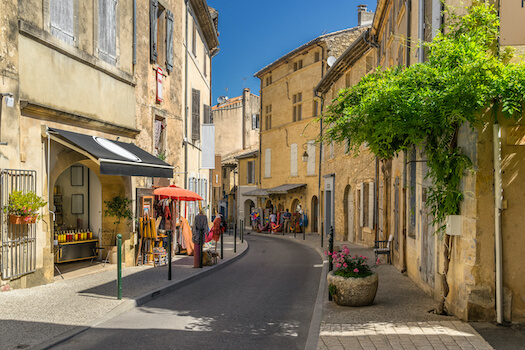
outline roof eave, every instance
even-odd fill
[[[219,43],[218,34],[216,30],[207,5],[206,0],[189,0],[191,5],[194,10],[205,38],[206,43],[211,54],[212,54],[218,50]]]

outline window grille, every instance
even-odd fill
[[[1,278],[5,280],[14,278],[36,271],[36,224],[27,224],[17,225],[9,223],[9,215],[6,211],[9,200],[9,194],[14,191],[21,191],[24,193],[31,191],[36,192],[36,171],[28,170],[22,170],[4,169],[0,171],[0,199],[1,213],[0,230],[1,240],[0,263]]]

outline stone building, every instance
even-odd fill
[[[209,10],[204,0],[190,0],[187,7],[180,1],[166,1],[130,2],[103,0],[90,2],[57,0],[9,1],[2,2],[0,43],[0,175],[2,184],[0,206],[6,208],[10,193],[17,190],[34,192],[49,203],[39,211],[43,218],[34,224],[16,225],[9,223],[7,214],[3,210],[0,225],[0,284],[20,288],[53,282],[54,263],[89,258],[97,255],[93,247],[114,245],[114,218],[104,216],[105,202],[117,196],[135,200],[138,187],[151,186],[153,177],[169,179],[187,169],[200,169],[200,165],[184,166],[182,149],[184,118],[183,108],[186,85],[202,89],[209,106],[210,58],[217,50],[217,12]],[[123,257],[127,265],[134,264],[136,231],[130,220],[120,224],[119,229],[123,236]],[[186,34],[185,22],[193,26],[192,46],[201,51],[190,62],[199,68],[185,68]],[[94,239],[79,239],[80,243],[63,244],[61,233],[69,234],[90,231]],[[159,96],[158,79],[163,76],[163,95]],[[205,118],[199,101],[198,125]],[[154,25],[162,30],[149,30]],[[194,23],[187,18],[197,18]]]
[[[221,184],[222,188],[214,191],[213,208],[222,213],[229,222],[233,222],[235,212],[242,218],[244,198],[239,198],[238,186],[242,183],[249,189],[256,185],[255,166],[249,169],[250,178],[245,178],[246,172],[241,176],[241,170],[239,166],[239,157],[244,160],[246,156],[251,156],[258,151],[259,143],[260,97],[250,92],[250,88],[245,88],[242,95],[230,99],[221,96],[217,105],[213,106],[213,121],[216,129],[215,140],[215,154],[221,157],[221,174],[223,178]]]
[[[260,179],[259,190],[253,193],[259,197],[258,206],[266,210],[266,217],[270,211],[283,211],[287,209],[297,217],[304,213],[303,229],[307,232],[318,232],[320,228],[319,215],[319,200],[321,193],[319,175],[319,145],[316,141],[320,133],[320,125],[314,121],[321,111],[320,99],[312,92],[327,70],[327,60],[331,63],[345,51],[348,46],[366,30],[365,26],[360,26],[320,36],[286,54],[254,74],[261,80],[261,141],[259,163]]]
[[[323,216],[326,228],[333,226],[336,239],[363,244],[372,245],[375,240],[384,238],[381,199],[378,207],[376,202],[377,192],[382,193],[382,184],[378,171],[379,161],[363,147],[359,155],[350,154],[347,145],[334,143],[323,144],[323,160],[321,168],[322,180],[321,185],[324,211]],[[356,39],[328,70],[314,90],[322,99],[325,104],[329,104],[337,95],[340,90],[357,84],[364,75],[374,71],[376,62],[375,49],[369,40],[369,25],[365,31]],[[366,8],[360,7],[359,13],[366,12]]]
[[[375,200],[380,211],[378,239],[393,235],[393,264],[404,272],[424,290],[439,300],[443,293],[444,241],[450,248],[450,263],[447,279],[450,290],[445,305],[449,313],[465,320],[522,322],[525,316],[525,307],[522,296],[525,289],[523,268],[518,257],[521,253],[520,243],[524,238],[520,216],[522,209],[520,199],[523,195],[523,180],[520,176],[525,154],[522,148],[523,128],[519,122],[500,118],[498,125],[488,120],[482,127],[461,126],[458,136],[458,144],[474,163],[474,172],[467,173],[461,184],[461,190],[465,195],[457,223],[452,226],[448,238],[437,234],[425,202],[431,183],[426,177],[428,170],[425,153],[419,146],[377,165],[379,183]],[[443,20],[440,1],[411,1],[379,0],[372,26],[365,41],[376,47],[376,58],[374,64],[383,67],[408,66],[425,60],[425,50],[413,44],[418,40],[431,41],[438,32]],[[501,23],[500,42],[503,46],[514,45],[518,53],[524,52],[525,38],[517,17],[525,15],[525,9],[518,3],[494,3],[500,7]],[[328,92],[330,88],[322,82],[335,82],[337,77],[330,79],[325,77],[316,89]],[[356,55],[355,64],[364,58],[366,63],[366,52],[361,58]],[[447,5],[460,6],[459,2],[447,1]],[[352,45],[356,51],[360,44],[356,42]],[[502,196],[496,194],[501,185]]]

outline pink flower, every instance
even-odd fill
[[[380,265],[380,258],[377,258],[376,263],[376,265]]]
[[[336,263],[336,267],[339,268],[341,267],[341,264],[340,263]]]
[[[343,264],[344,269],[345,268],[349,267],[348,266],[346,262]]]
[[[359,269],[357,268],[356,267],[353,271],[356,273],[359,273]]]

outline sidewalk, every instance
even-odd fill
[[[77,277],[72,272],[68,280],[68,273],[63,274],[66,279],[56,278],[54,283],[27,289],[20,289],[0,293],[0,349],[31,348],[43,349],[59,340],[73,335],[89,327],[99,324],[104,321],[160,295],[164,294],[222,267],[244,255],[248,248],[248,243],[237,241],[237,252],[234,253],[233,235],[224,234],[224,259],[218,259],[217,265],[200,269],[193,267],[193,256],[175,256],[172,265],[172,280],[168,282],[168,267],[137,266],[122,269],[122,300],[117,300],[116,275],[116,266],[98,264],[93,268],[99,270],[94,273]],[[220,243],[216,249],[220,252]]]
[[[437,303],[413,283],[410,279],[399,272],[393,265],[388,265],[382,258],[382,264],[377,269],[379,276],[379,288],[373,305],[365,307],[347,307],[339,306],[328,300],[328,293],[325,278],[321,279],[320,296],[317,302],[322,304],[322,314],[317,321],[320,326],[319,339],[311,339],[308,349],[333,350],[351,349],[356,350],[420,349],[424,350],[441,349],[468,350],[488,350],[494,348],[480,336],[472,326],[453,317],[436,315],[428,312],[436,307]],[[305,241],[302,234],[297,234],[295,239],[293,234],[271,236],[297,241],[316,249],[323,257],[326,267],[328,263],[323,251],[328,250],[328,240],[324,239],[324,245],[321,249],[321,236],[314,234],[305,234]],[[334,247],[346,245],[350,248],[351,254],[364,255],[374,260],[373,249],[345,242],[334,242]]]

